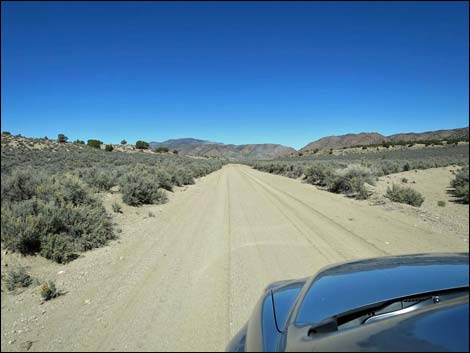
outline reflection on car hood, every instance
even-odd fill
[[[469,257],[467,252],[463,254],[431,254],[389,257],[352,262],[327,268],[320,272],[314,279],[300,305],[296,319],[296,324],[318,323],[327,318],[355,308],[382,301],[427,292],[452,288],[469,286]]]

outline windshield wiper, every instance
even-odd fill
[[[339,327],[354,320],[358,320],[358,325],[366,323],[372,318],[391,313],[403,310],[403,313],[411,311],[406,309],[421,303],[436,304],[440,302],[442,297],[469,291],[469,287],[467,286],[416,294],[387,300],[370,304],[360,307],[329,317],[314,325],[308,331],[308,336],[313,336],[317,334],[328,333],[338,331]]]

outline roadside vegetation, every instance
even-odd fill
[[[170,154],[124,152],[108,149],[102,151],[100,140],[88,140],[88,145],[63,142],[54,142],[53,148],[27,149],[32,142],[28,139],[20,143],[6,144],[2,134],[1,169],[1,239],[2,247],[26,255],[38,254],[48,259],[61,263],[66,263],[78,257],[81,252],[102,246],[116,237],[110,216],[104,208],[99,193],[107,192],[114,187],[121,192],[123,202],[132,206],[147,204],[159,204],[167,201],[166,192],[172,191],[174,186],[194,184],[195,179],[206,175],[218,169],[223,165],[223,161],[217,160],[193,159]],[[114,213],[122,212],[122,208],[118,204],[112,206]]]
[[[4,282],[8,291],[13,291],[19,288],[24,288],[28,287],[33,283],[33,279],[26,271],[24,267],[18,267],[18,268],[8,271],[6,274]]]
[[[362,154],[305,156],[292,158],[287,158],[270,161],[256,161],[248,164],[260,171],[286,176],[292,178],[300,178],[306,183],[318,186],[335,193],[342,193],[360,199],[366,199],[370,194],[369,187],[375,184],[375,180],[381,176],[407,171],[455,165],[467,165],[456,177],[452,184],[456,195],[461,198],[463,202],[468,202],[468,168],[469,152],[468,145],[454,145],[433,149],[390,151],[375,152]],[[419,204],[419,199],[409,191],[399,191],[398,196],[415,204]],[[403,178],[402,183],[408,183],[407,179]],[[403,195],[411,195],[409,199]]]
[[[385,196],[392,201],[411,205],[416,207],[420,207],[424,201],[424,197],[417,191],[409,187],[403,187],[393,183],[392,188],[388,187]]]
[[[463,203],[469,204],[469,165],[466,165],[458,172],[454,178],[451,183],[451,187],[454,188],[454,194],[459,198],[460,198]]]

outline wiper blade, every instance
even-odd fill
[[[469,287],[467,286],[422,293],[391,299],[380,302],[370,304],[341,313],[325,319],[319,323],[314,325],[309,329],[308,334],[310,336],[323,333],[328,333],[338,331],[339,326],[359,318],[365,316],[364,320],[361,320],[361,324],[366,323],[370,318],[375,316],[377,311],[381,311],[379,314],[389,313],[407,308],[426,301],[433,299],[432,303],[436,303],[440,302],[439,296],[462,292],[469,292]],[[390,307],[388,311],[382,311],[387,308]]]

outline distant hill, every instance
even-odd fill
[[[182,139],[173,139],[161,142],[150,142],[150,146],[153,148],[161,146],[167,147],[171,149],[177,150],[179,154],[184,155],[207,157],[219,157],[233,159],[271,159],[297,152],[293,148],[276,144],[250,144],[240,145],[226,144],[191,138],[184,138]]]
[[[345,147],[350,147],[363,144],[370,144],[381,143],[388,138],[376,132],[367,133],[363,132],[358,134],[349,134],[337,136],[328,136],[312,142],[307,145],[301,149],[301,153],[302,152],[312,151],[316,149],[328,149],[333,148],[333,149]]]
[[[388,136],[390,141],[411,141],[434,140],[459,139],[469,137],[469,127],[464,128],[460,128],[447,130],[442,130],[430,131],[419,133],[401,133]]]
[[[430,131],[419,133],[402,133],[386,136],[376,132],[364,132],[356,134],[350,134],[335,136],[328,136],[312,142],[308,144],[299,151],[304,152],[311,152],[318,148],[319,150],[332,148],[334,149],[364,145],[379,144],[385,142],[391,142],[406,141],[404,142],[431,140],[437,140],[442,141],[450,139],[468,139],[469,135],[469,127],[461,128],[445,130]]]

